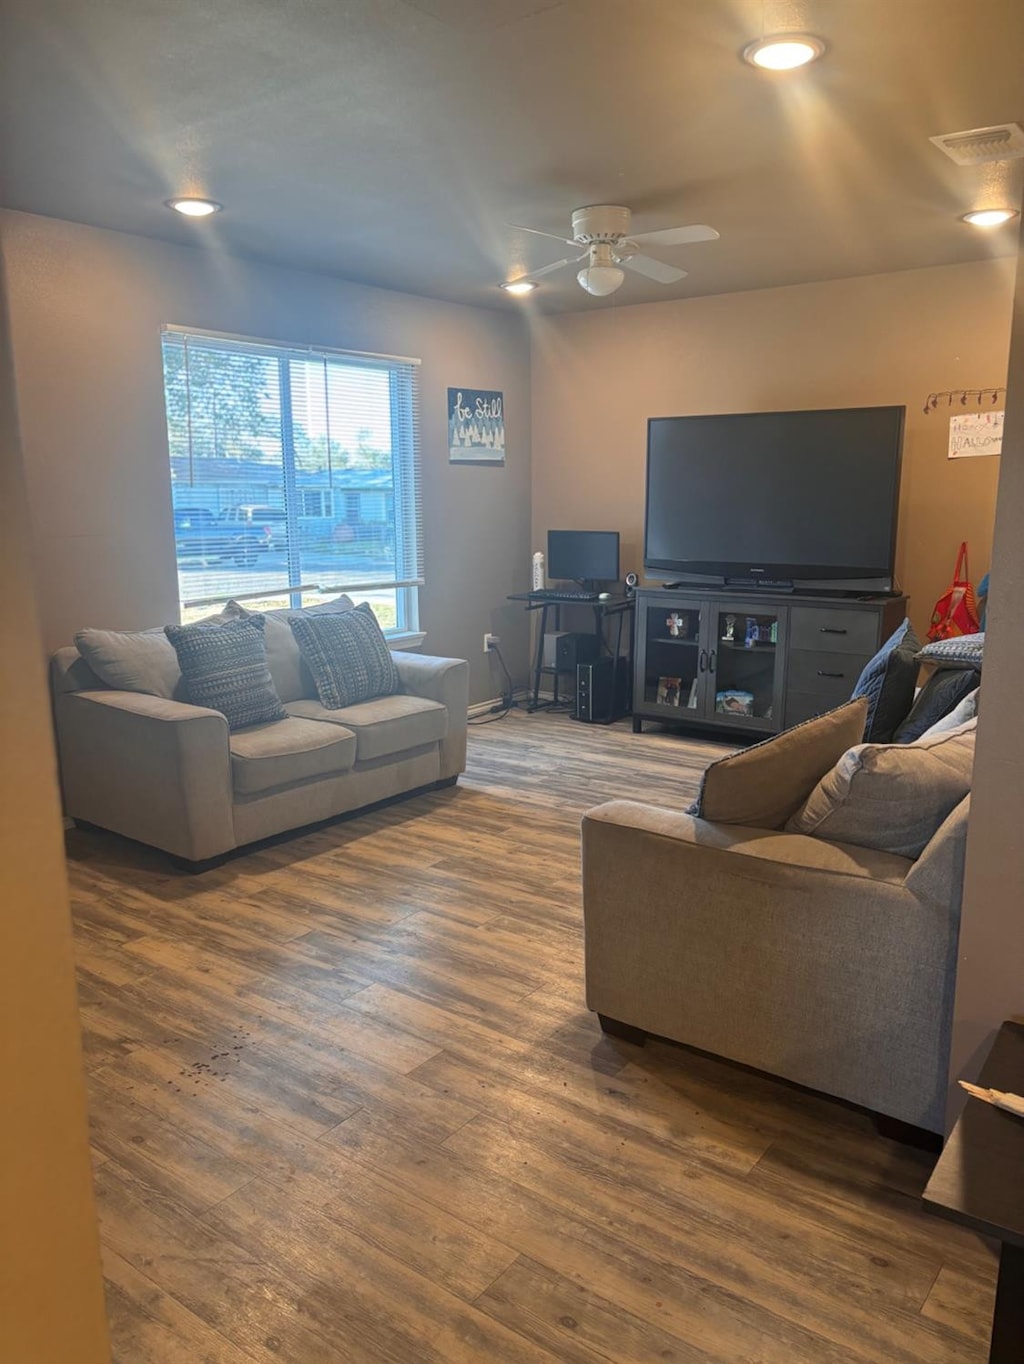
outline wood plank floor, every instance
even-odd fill
[[[604,1038],[583,1006],[577,828],[582,809],[612,795],[684,804],[718,747],[662,735],[580,726],[559,715],[512,716],[471,730],[469,771],[458,787],[273,844],[196,878],[175,872],[163,858],[112,836],[72,831],[69,844],[99,1208],[116,1364],[436,1364],[740,1361],[964,1364],[985,1359],[996,1261],[982,1241],[917,1210],[930,1159],[877,1137],[865,1116],[664,1043],[639,1048]]]

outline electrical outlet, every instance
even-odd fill
[[[483,651],[485,655],[496,649],[500,643],[500,637],[490,632],[485,632],[483,639]]]

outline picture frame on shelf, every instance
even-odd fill
[[[658,682],[656,698],[658,704],[679,707],[683,680],[679,677],[659,677]]]

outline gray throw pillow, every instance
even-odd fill
[[[173,700],[180,692],[181,672],[175,652],[162,629],[137,632],[88,628],[79,631],[74,638],[74,642],[83,659],[105,685],[117,690],[147,694]]]
[[[863,738],[866,742],[881,743],[890,741],[897,727],[907,715],[912,705],[919,666],[917,658],[921,645],[909,620],[905,619],[863,670],[853,692],[853,697],[866,696],[869,702],[869,710]]]
[[[380,626],[368,604],[364,603],[353,610],[339,614],[297,614],[290,619],[290,625],[314,680],[320,701],[326,709],[340,709],[379,696],[392,694],[399,689],[398,672]]]
[[[974,752],[976,719],[958,728],[933,737],[926,736],[910,744],[862,744],[849,750],[815,788],[800,811],[786,824],[787,832],[807,834],[831,841],[852,844],[916,859],[948,815],[970,791]]]
[[[743,825],[765,829],[781,829],[788,818],[798,810],[814,787],[848,749],[862,738],[868,706],[866,698],[859,698],[714,763],[704,773],[698,798],[687,813],[711,822]]]
[[[224,714],[231,730],[286,718],[269,671],[264,638],[264,621],[262,615],[247,613],[243,619],[229,619],[221,623],[200,623],[183,626],[165,626],[165,632],[176,652],[188,700],[193,704],[217,710]]]

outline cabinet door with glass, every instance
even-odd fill
[[[704,718],[731,725],[763,731],[781,729],[783,716],[783,668],[785,653],[786,609],[781,607],[768,608],[765,603],[716,601],[708,604],[710,632],[707,643],[708,678]]]
[[[638,604],[635,695],[634,706],[648,715],[671,720],[700,716],[706,709],[705,687],[708,671],[708,653],[705,637],[708,615],[707,604],[693,600],[671,602],[648,600]]]

